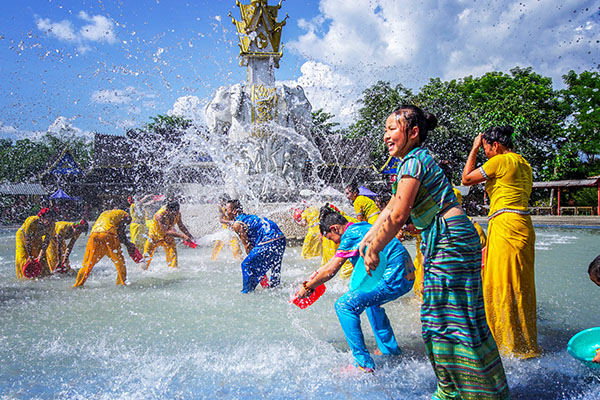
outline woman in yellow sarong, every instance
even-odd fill
[[[144,246],[148,229],[145,224],[146,218],[146,214],[143,208],[143,202],[146,197],[134,203],[134,200],[131,196],[127,199],[130,205],[129,211],[131,219],[130,227],[130,234],[131,240],[135,245],[140,252],[144,250]]]
[[[501,353],[522,358],[538,357],[541,353],[537,343],[537,324],[535,278],[534,271],[535,243],[535,234],[528,209],[528,203],[532,187],[532,171],[530,166],[522,156],[513,152],[512,134],[515,130],[511,127],[492,127],[476,137],[463,172],[462,181],[464,185],[473,185],[485,181],[485,188],[490,200],[487,248],[483,273],[483,290],[487,320]],[[488,159],[480,168],[476,168],[476,155],[482,146]]]
[[[56,217],[54,211],[48,208],[43,208],[37,215],[28,217],[23,224],[17,231],[16,236],[16,243],[15,266],[17,278],[24,279],[27,277],[23,274],[23,267],[27,262],[35,260],[42,264],[42,275],[48,275],[50,272],[46,258],[46,251],[49,245],[53,233]]]
[[[319,208],[312,206],[305,208],[299,215],[294,215],[294,221],[303,227],[309,227],[303,242],[302,251],[302,256],[304,259],[308,259],[322,256],[323,252],[323,239],[320,233],[319,226]]]
[[[52,273],[59,272],[67,272],[71,270],[69,258],[75,243],[81,234],[82,233],[88,233],[89,225],[86,221],[82,220],[78,222],[59,221],[55,223],[54,232],[47,250],[46,255],[49,268]],[[65,242],[70,239],[69,244]]]
[[[345,191],[346,196],[353,205],[356,214],[356,218],[359,222],[366,221],[373,225],[380,213],[380,210],[374,201],[367,197],[359,194],[359,189],[357,183],[353,183],[346,186]]]
[[[148,269],[156,248],[160,246],[164,248],[166,255],[167,264],[172,268],[177,268],[177,250],[174,238],[178,237],[191,242],[194,239],[181,219],[180,208],[178,201],[171,201],[156,212],[153,218],[144,249],[144,255],[146,262],[144,269]],[[178,232],[173,229],[176,224],[182,233]]]
[[[128,212],[120,209],[113,209],[102,212],[93,226],[87,243],[82,266],[79,270],[77,276],[76,281],[73,287],[78,287],[83,285],[87,279],[93,268],[103,257],[108,256],[113,262],[117,271],[116,285],[125,285],[127,274],[125,263],[121,248],[121,243],[126,246],[129,256],[135,259],[136,246],[127,238],[125,231],[126,227],[130,224],[131,218]]]
[[[223,229],[229,229],[230,225],[228,223],[227,218],[225,212],[225,205],[232,199],[227,195],[223,195],[220,197],[219,214],[219,220],[221,223]],[[229,243],[232,254],[234,259],[237,260],[242,258],[242,252],[239,239],[236,235],[230,239]],[[212,261],[216,260],[218,255],[224,246],[225,242],[221,240],[217,240],[214,245],[211,257]]]

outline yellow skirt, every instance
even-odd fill
[[[58,246],[57,241],[54,237],[50,242],[47,249],[46,254],[49,269],[53,274],[56,269],[57,265],[60,261],[58,258]],[[60,244],[61,248],[61,252],[63,256],[66,252],[67,244],[63,239]],[[65,267],[70,271],[69,261],[67,258]]]
[[[320,233],[319,226],[317,225],[309,228],[304,240],[302,248],[302,256],[304,259],[308,259],[322,256],[323,252],[323,239]]]
[[[413,290],[415,294],[422,302],[423,300],[423,296],[421,292],[421,287],[423,271],[423,255],[420,249],[421,241],[420,233],[416,238],[416,255],[413,261],[413,263],[415,270],[415,278],[413,286]]]
[[[530,216],[507,212],[498,215],[489,222],[485,265],[483,272],[483,290],[487,320],[501,354],[525,358],[535,357],[541,355],[537,342],[537,324],[534,264],[535,254],[535,234]]]

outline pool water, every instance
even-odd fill
[[[437,382],[420,338],[419,303],[412,293],[385,306],[403,353],[397,357],[375,356],[376,374],[358,374],[346,369],[353,361],[333,308],[334,301],[347,290],[347,282],[336,277],[327,284],[327,292],[314,304],[303,311],[287,302],[298,287],[319,264],[319,260],[302,260],[299,247],[288,247],[284,259],[281,288],[259,289],[248,295],[241,294],[241,275],[239,261],[234,261],[226,245],[215,262],[210,260],[211,248],[204,245],[194,249],[179,245],[179,269],[168,269],[162,250],[158,250],[148,272],[139,269],[127,258],[129,287],[115,286],[116,272],[110,260],[104,259],[95,267],[83,288],[73,289],[74,276],[59,276],[33,281],[17,281],[14,270],[14,230],[0,230],[0,399],[430,399]],[[600,231],[583,229],[537,228],[536,267],[539,342],[544,351],[542,357],[530,360],[503,359],[513,399],[600,399],[600,374],[569,356],[566,347],[571,336],[583,329],[600,325],[599,307],[600,289],[587,277],[587,265],[599,252]],[[81,237],[72,254],[72,265],[79,266],[83,257],[86,237]],[[366,317],[363,326],[369,350],[377,348]],[[414,241],[405,243],[411,254],[415,254]]]

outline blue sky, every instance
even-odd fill
[[[0,90],[0,137],[18,137],[65,130],[79,134],[93,132],[123,134],[127,128],[139,127],[158,114],[178,113],[197,117],[218,87],[245,81],[245,68],[239,67],[236,30],[227,13],[240,17],[234,0],[155,0],[117,1],[25,0],[21,2],[2,1],[0,5]],[[380,79],[402,84],[416,90],[431,78],[454,79],[470,75],[478,76],[493,70],[506,72],[515,66],[533,67],[534,71],[553,78],[555,87],[562,87],[561,76],[569,71],[597,70],[600,63],[600,9],[598,1],[566,0],[560,2],[543,0],[499,1],[450,0],[445,2],[425,0],[416,3],[410,0],[285,0],[280,11],[280,19],[290,14],[283,31],[284,55],[276,74],[277,80],[294,81],[303,86],[314,108],[324,108],[344,123],[351,122],[357,98],[364,89]]]

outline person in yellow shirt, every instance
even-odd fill
[[[114,262],[117,272],[116,285],[126,285],[126,279],[127,273],[124,259],[121,248],[121,244],[125,245],[129,255],[132,259],[136,260],[136,247],[126,236],[126,228],[131,223],[131,218],[128,212],[120,209],[113,209],[102,212],[93,226],[87,243],[82,266],[79,270],[77,276],[76,281],[73,287],[78,287],[83,285],[87,279],[93,268],[103,257],[108,256]]]
[[[299,225],[303,227],[308,227],[308,229],[303,242],[302,251],[302,256],[304,259],[308,259],[322,256],[323,252],[323,239],[320,233],[319,226],[319,209],[314,206],[309,206],[303,210],[299,209],[296,211],[298,215],[294,215],[294,221]]]
[[[490,199],[488,232],[483,279],[483,292],[487,321],[501,352],[520,358],[530,358],[539,356],[541,352],[537,342],[537,322],[535,276],[534,270],[535,260],[535,234],[528,208],[528,203],[532,188],[532,169],[524,158],[513,151],[512,135],[515,130],[509,126],[489,128],[482,134],[476,136],[463,171],[462,180],[463,185],[474,185],[485,181],[485,189]],[[476,169],[476,156],[481,146],[489,160]]]
[[[76,241],[82,233],[87,233],[89,229],[89,224],[83,220],[77,222],[59,221],[55,223],[54,232],[46,253],[49,268],[52,273],[58,272],[65,273],[71,270],[69,257]],[[66,241],[70,239],[68,246]]]
[[[225,214],[225,206],[231,199],[226,193],[220,197],[219,212],[219,220],[221,223],[223,229],[228,229],[230,225]],[[242,258],[242,252],[239,240],[237,236],[230,239],[230,248],[234,259],[237,260]],[[224,246],[225,242],[221,240],[217,240],[214,245],[211,257],[212,261],[216,260],[218,255]]]
[[[375,222],[380,213],[380,210],[377,206],[374,201],[367,197],[359,194],[359,189],[357,183],[353,183],[345,186],[345,194],[349,201],[353,204],[356,216],[359,222],[367,221],[371,224]]]
[[[41,275],[47,275],[51,273],[46,259],[46,252],[53,234],[56,215],[52,209],[46,208],[42,208],[37,215],[28,217],[23,224],[17,231],[16,236],[16,244],[15,265],[17,278],[23,279],[27,278],[23,272],[23,266],[30,261],[35,261],[41,263],[42,267]]]
[[[156,248],[160,246],[164,248],[166,255],[167,264],[172,268],[178,268],[177,250],[174,238],[177,237],[187,241],[193,241],[193,237],[181,219],[180,206],[177,201],[170,201],[155,213],[148,234],[144,249],[144,255],[146,262],[144,269],[148,269]],[[180,233],[173,229],[176,224],[182,232]]]
[[[148,195],[136,202],[132,196],[128,197],[128,201],[130,205],[129,210],[130,216],[132,220],[130,224],[130,234],[131,240],[139,251],[143,251],[148,229],[145,224],[146,218],[146,213],[144,208],[144,202],[153,195]]]

